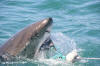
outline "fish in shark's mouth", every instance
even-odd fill
[[[42,50],[44,49],[42,48],[47,49],[49,49],[52,45],[53,47],[53,44],[50,38],[50,32],[51,26],[53,21],[52,18],[48,18],[43,20],[30,25],[22,30],[16,34],[11,38],[4,44],[2,44],[4,45],[0,47],[0,61],[11,61],[15,60],[15,58],[19,56],[24,57],[31,59],[35,59],[37,58],[37,54]]]

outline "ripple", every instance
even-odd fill
[[[100,35],[100,30],[89,30],[87,33],[88,37],[89,36],[99,37]]]

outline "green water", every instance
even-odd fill
[[[100,57],[100,22],[100,0],[0,0],[0,46],[5,42],[13,35],[21,29],[32,23],[48,17],[52,17],[54,21],[53,25],[52,32],[60,32],[71,38],[76,41],[77,47],[78,48],[80,49],[80,53],[79,54],[83,57]],[[100,66],[100,60],[87,60],[87,62],[78,62],[73,65],[67,65],[70,66]],[[14,64],[12,66],[18,65],[19,66],[46,66],[50,64],[41,63],[33,62],[29,62],[27,63],[23,63],[25,64],[20,63]],[[58,63],[58,66],[66,66],[62,64],[59,65]],[[4,66],[4,65],[5,64],[1,65]]]

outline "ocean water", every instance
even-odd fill
[[[40,20],[48,17],[52,17],[54,22],[53,24],[52,31],[53,32],[60,32],[69,37],[73,39],[76,43],[77,47],[79,50],[79,55],[83,57],[87,57],[92,58],[90,57],[100,58],[100,0],[0,0],[0,46],[1,46],[12,36],[21,29],[31,24]],[[100,60],[83,60],[79,62],[72,64],[65,64],[65,63],[52,60],[44,60],[45,62],[44,61],[43,63],[43,59],[39,61],[41,62],[29,61],[31,62],[23,62],[9,63],[8,66],[16,66],[14,65],[23,66],[50,66],[48,65],[55,66],[100,66]],[[1,64],[0,66],[5,66],[5,64]]]

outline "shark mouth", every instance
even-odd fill
[[[38,55],[40,54],[42,50],[47,50],[47,51],[51,48],[49,47],[54,47],[52,40],[50,38],[50,34],[51,26],[53,22],[52,18],[48,18],[43,20],[30,25],[17,33],[6,42],[3,44],[4,45],[0,47],[0,59],[1,63],[3,61],[12,61],[16,60],[16,57],[23,57],[31,59],[35,59],[39,57]]]

